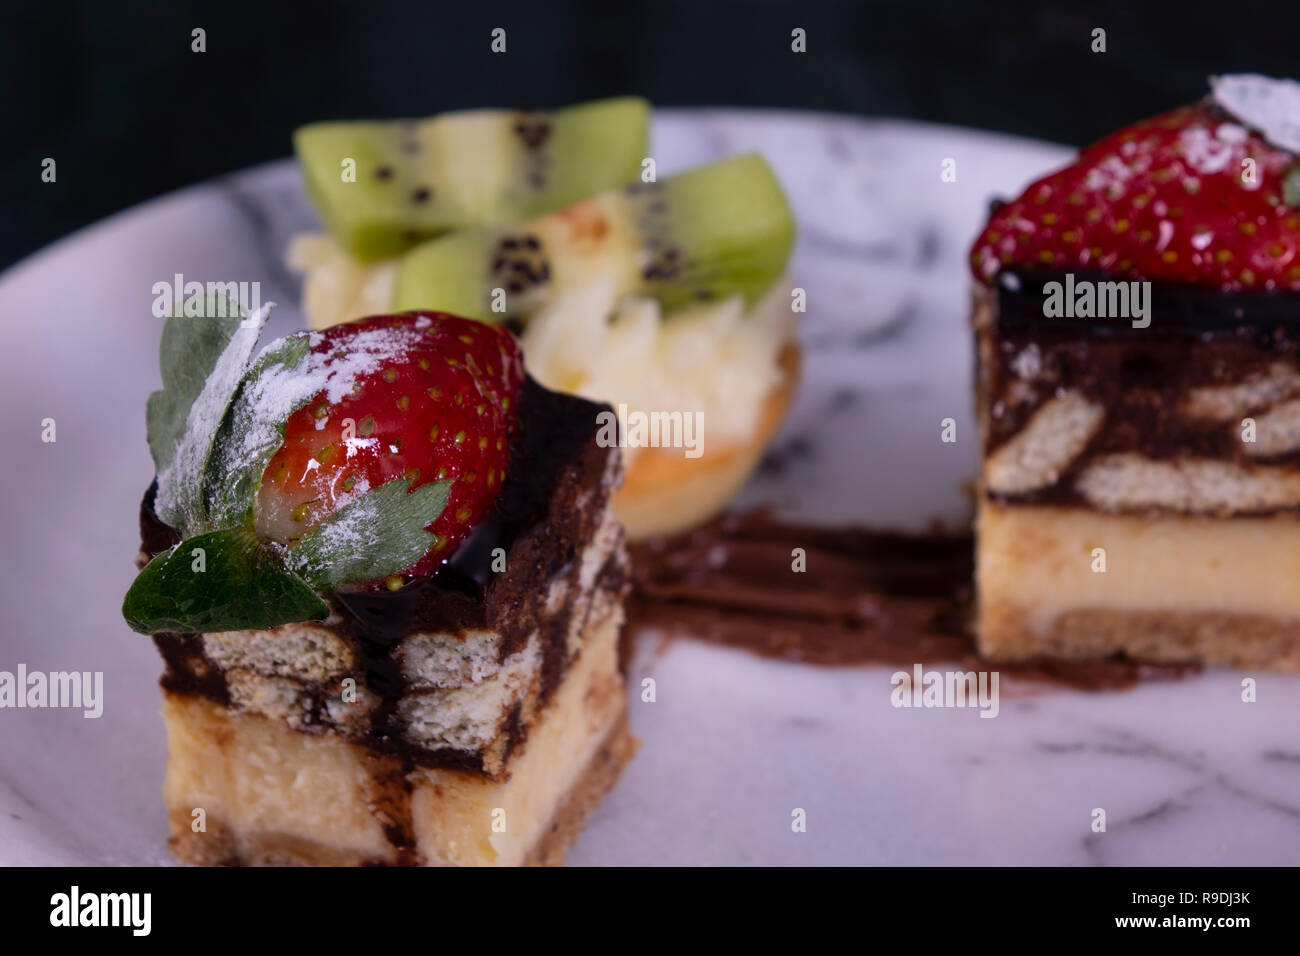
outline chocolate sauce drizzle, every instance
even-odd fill
[[[1032,327],[1038,330],[1058,329],[1094,338],[1129,338],[1140,341],[1157,332],[1198,336],[1204,333],[1234,332],[1243,326],[1268,335],[1281,328],[1292,339],[1300,332],[1300,293],[1287,290],[1225,291],[1212,287],[1185,283],[1151,282],[1151,326],[1135,329],[1128,318],[1088,318],[1048,317],[1044,315],[1045,285],[1051,282],[1065,283],[1067,273],[1073,275],[1076,288],[1083,282],[1126,284],[1130,281],[1097,270],[1075,269],[1068,270],[1009,268],[998,273],[999,323],[1005,327]]]
[[[1148,664],[1115,657],[1091,661],[1037,660],[1009,665],[986,660],[977,653],[972,628],[974,545],[971,533],[936,530],[925,534],[802,526],[781,521],[764,511],[727,515],[677,538],[648,541],[633,548],[633,595],[629,603],[629,629],[655,629],[747,649],[761,655],[827,666],[865,665],[910,666],[916,663],[956,662],[971,670],[996,670],[1009,676],[1098,691],[1128,688],[1145,679],[1179,677],[1199,670],[1193,665]],[[805,550],[806,572],[793,570],[793,549]]]

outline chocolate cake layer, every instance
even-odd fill
[[[607,505],[620,474],[620,451],[596,444],[597,416],[603,406],[550,391],[528,379],[520,401],[520,431],[513,444],[507,479],[492,511],[436,575],[398,591],[358,590],[324,595],[332,613],[326,621],[230,635],[154,635],[167,667],[161,684],[172,693],[203,696],[223,705],[284,714],[296,729],[309,732],[335,731],[380,753],[399,754],[420,767],[456,767],[497,775],[526,736],[531,717],[547,704],[575,657],[586,617],[622,600],[629,573],[620,530]],[[177,535],[154,514],[152,487],[141,507],[142,549],[151,556],[175,544]],[[344,679],[353,678],[360,707],[340,704]],[[500,555],[504,549],[504,570],[494,571]]]
[[[1214,290],[1151,284],[1150,326],[1137,329],[1125,318],[1049,318],[1044,315],[1044,285],[1063,276],[1037,272],[1003,274],[996,289],[980,285],[975,291],[974,314],[978,353],[979,413],[986,466],[984,492],[994,501],[1092,507],[1118,511],[1162,509],[1214,513],[1266,514],[1300,507],[1300,296],[1290,293],[1223,294]],[[1143,482],[1158,490],[1140,495],[1126,488]],[[1243,419],[1251,418],[1256,433],[1244,441]],[[1075,283],[1105,279],[1076,273]]]

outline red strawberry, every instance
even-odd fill
[[[1005,266],[1032,266],[1051,269],[1087,268],[1129,278],[1200,284],[1228,290],[1259,289],[1300,289],[1300,210],[1286,204],[1284,182],[1300,165],[1294,154],[1275,147],[1212,104],[1200,103],[1130,126],[1083,150],[1076,163],[1033,184],[1017,199],[998,209],[972,248],[972,268],[977,278],[989,281]]]
[[[437,537],[426,557],[388,581],[390,586],[433,572],[492,506],[504,481],[524,370],[522,355],[506,329],[442,313],[411,312],[368,318],[311,336],[312,367],[330,372],[329,385],[287,420],[284,442],[266,467],[258,495],[255,524],[260,534],[281,541],[293,540],[347,501],[394,478],[408,477],[413,488],[435,479],[452,481],[447,506],[428,530]]]

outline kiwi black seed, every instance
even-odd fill
[[[537,151],[545,144],[551,133],[551,126],[549,120],[542,114],[522,113],[513,125],[513,130],[527,149]]]
[[[679,277],[681,260],[680,250],[671,247],[657,253],[642,270],[642,277],[646,280],[672,280]]]
[[[490,272],[500,281],[504,281],[504,286],[510,293],[518,293],[543,284],[549,280],[551,269],[542,250],[542,243],[533,235],[503,235],[497,242],[490,261]]]

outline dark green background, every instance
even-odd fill
[[[1239,2],[1208,4],[1096,0],[1079,3],[697,0],[634,4],[592,0],[436,3],[357,2],[227,3],[0,0],[0,61],[6,78],[0,116],[6,136],[0,169],[0,267],[113,211],[197,180],[289,153],[292,127],[319,118],[426,114],[447,108],[486,105],[547,106],[621,92],[639,92],[657,103],[788,107],[907,117],[1002,130],[1077,144],[1094,139],[1113,127],[1200,96],[1209,73],[1242,71],[1300,75],[1300,4]],[[508,54],[489,53],[489,32],[496,25],[508,29]],[[1109,52],[1100,57],[1089,52],[1091,29],[1107,29]],[[40,162],[47,155],[58,160],[58,184],[40,183]],[[808,54],[790,54],[790,29],[807,29]],[[208,52],[190,53],[190,30],[206,28]]]

